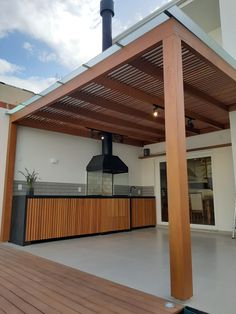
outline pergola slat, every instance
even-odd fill
[[[75,115],[67,116],[66,116],[62,113],[53,113],[40,111],[36,115],[36,117],[40,117],[51,120],[56,122],[59,121],[63,123],[67,123],[71,125],[75,125],[76,126],[78,124],[85,127],[90,129],[94,129],[100,131],[105,131],[113,133],[122,135],[126,135],[128,132],[134,138],[149,141],[154,141],[158,142],[159,140],[158,133],[156,136],[152,134],[148,133],[148,131],[144,132],[141,131],[137,129],[133,130],[133,129],[127,127],[124,129],[119,126],[114,126],[113,124],[109,123],[109,124],[101,122],[97,120],[90,119],[90,121],[87,120],[89,119],[83,119],[79,117],[75,117]]]
[[[111,89],[114,90],[114,89],[125,94],[126,94],[151,105],[155,104],[158,105],[164,109],[164,100],[159,97],[151,95],[131,86],[129,86],[123,83],[118,82],[114,80],[107,78],[103,78],[98,80],[98,83],[102,84],[102,85]],[[186,126],[186,130],[190,133],[193,134],[198,134],[201,132],[200,131],[194,128],[190,128]],[[157,122],[164,125],[166,121],[162,118],[158,117]]]
[[[51,107],[57,109],[66,114],[70,114],[73,113],[82,117],[84,117],[96,120],[100,122],[112,123],[112,124],[121,126],[122,127],[126,127],[143,131],[144,132],[152,133],[153,135],[158,134],[164,136],[165,132],[162,130],[156,127],[145,126],[141,124],[126,120],[114,117],[115,116],[107,115],[102,113],[96,112],[91,112],[90,110],[82,108],[70,107],[66,106],[62,103],[58,103]]]
[[[132,65],[144,72],[155,77],[160,80],[163,80],[163,74],[161,69],[157,69],[151,65],[151,64],[146,61],[141,61],[143,62],[134,61],[136,62],[132,62]],[[185,108],[185,113],[190,117],[200,120],[217,128],[222,129],[225,127],[219,123],[208,118],[204,116],[201,116]],[[198,95],[202,100],[203,98],[204,97],[200,97],[200,91],[197,90],[192,87],[191,88],[189,84],[187,84],[187,89],[191,89],[191,93],[189,94],[196,96]],[[209,99],[211,99],[211,103],[213,101],[211,96],[207,95],[205,97],[205,92],[204,94],[203,92],[205,101],[207,97],[209,103]],[[220,104],[220,109],[222,109],[222,106],[227,107],[219,102]],[[162,103],[160,102],[161,105],[165,105],[163,100]],[[219,103],[214,99],[215,103]],[[185,89],[186,88],[186,84],[184,84]],[[228,108],[227,110],[223,109],[224,111],[228,111]]]
[[[95,104],[101,107],[117,112],[123,113],[130,116],[131,117],[137,117],[140,119],[146,120],[152,123],[158,123],[159,121],[154,119],[152,115],[140,110],[138,110],[129,106],[126,106],[114,101],[108,100],[104,98],[87,94],[83,93],[77,93],[72,95],[72,98],[76,98],[76,99],[91,103],[91,104]]]
[[[157,43],[162,41],[165,36],[171,34],[173,30],[174,24],[174,20],[169,20],[154,28],[150,31],[143,35],[126,46],[102,61],[86,71],[77,76],[65,84],[54,90],[48,94],[21,110],[17,112],[11,116],[11,122],[15,122],[25,117],[30,114],[39,110],[44,107],[57,101],[61,98],[74,92],[78,89],[99,77],[105,75],[110,71],[116,68],[121,66],[131,60],[142,54],[146,51],[151,50]]]

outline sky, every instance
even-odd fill
[[[102,49],[101,45],[102,41],[101,20],[99,12],[100,0],[1,0],[0,21],[0,82],[2,82],[38,93],[52,84],[57,80],[61,78],[100,53]],[[169,0],[114,0],[115,6],[115,16],[113,19],[113,37],[125,30],[161,6],[167,3]]]

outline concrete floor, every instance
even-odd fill
[[[169,289],[170,284],[169,273],[168,246],[168,231],[164,229],[144,229],[131,232],[74,239],[36,244],[24,247],[17,247],[31,253],[84,271],[149,293],[169,299],[171,299]],[[236,278],[236,240],[232,240],[230,236],[204,232],[192,232],[193,273],[194,287],[194,297],[185,304],[208,312],[212,314],[221,314],[236,313]]]

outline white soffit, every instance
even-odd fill
[[[200,25],[203,30],[207,33],[209,33],[214,30],[221,27],[220,13],[219,0],[191,0],[177,6],[198,25]]]

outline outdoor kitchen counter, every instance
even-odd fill
[[[10,242],[22,245],[28,244],[37,241],[81,236],[88,235],[102,234],[111,232],[128,231],[134,228],[147,227],[156,225],[155,197],[117,196],[93,196],[43,195],[35,196],[14,196],[13,199]]]

